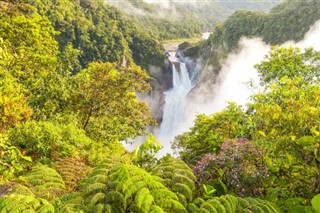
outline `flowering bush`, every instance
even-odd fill
[[[201,160],[197,162],[193,169],[201,184],[207,182],[213,183],[221,179],[228,189],[241,196],[255,196],[263,194],[265,190],[264,187],[263,180],[269,177],[269,174],[265,165],[262,152],[253,142],[246,139],[240,138],[241,139],[227,140],[222,144],[220,154],[207,154],[203,156]]]

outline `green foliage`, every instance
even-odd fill
[[[242,36],[250,37],[259,35],[261,28],[259,28],[260,24],[262,21],[265,15],[263,12],[256,12],[240,10],[236,12],[231,16],[224,22],[223,32],[221,35],[223,39],[223,40],[227,42],[228,47],[232,47],[230,48],[236,47],[238,42]]]
[[[160,160],[158,164],[151,170],[151,174],[161,177],[163,180],[163,184],[171,190],[176,193],[179,198],[179,201],[185,206],[193,200],[193,193],[195,190],[195,183],[196,179],[191,169],[187,164],[180,160],[174,158],[170,156],[166,156]]]
[[[200,212],[198,213],[207,212],[214,212],[221,213],[219,212],[232,213],[252,212],[259,213],[269,213],[267,212],[274,213],[279,213],[281,212],[276,205],[264,200],[249,197],[247,198],[236,197],[232,195],[224,195],[226,196],[216,197],[212,198],[206,201],[203,201],[197,204],[199,205],[198,209],[194,203],[194,209],[189,211],[192,212]]]
[[[31,158],[27,156],[24,156],[17,147],[9,145],[6,138],[2,135],[0,135],[0,183],[8,179],[12,178],[20,172],[27,168],[32,162]]]
[[[72,191],[76,190],[77,185],[80,180],[85,177],[89,170],[88,166],[86,166],[83,159],[77,156],[73,156],[64,158],[58,160],[55,166],[55,168],[59,174],[60,174],[64,181],[67,189],[69,190],[67,191]]]
[[[38,197],[43,198],[49,200],[51,200],[65,193],[66,193],[66,187],[64,182],[62,178],[58,172],[56,170],[46,166],[42,165],[39,165],[34,167],[30,173],[26,175],[25,179],[26,183],[32,191]]]
[[[185,212],[183,205],[178,201],[178,197],[174,193],[169,190],[163,185],[161,183],[161,178],[156,177],[149,174],[143,170],[136,167],[132,165],[121,165],[111,172],[110,177],[112,182],[116,181],[114,186],[111,189],[120,191],[122,194],[129,208],[134,204],[144,212],[148,212],[152,205],[156,205],[160,207],[165,211],[178,212]],[[129,198],[136,200],[133,204],[129,203]]]
[[[291,79],[297,78],[301,78],[307,82],[318,82],[319,76],[319,69],[320,53],[310,48],[303,51],[301,49],[292,47],[280,47],[276,46],[271,48],[271,52],[264,57],[266,58],[254,67],[257,69],[263,84],[270,84],[273,82],[279,82],[285,76]]]
[[[237,203],[238,205],[237,198],[231,195],[225,195],[227,196],[216,197],[202,203],[199,208],[196,212],[226,212],[235,213],[237,209]]]
[[[248,197],[246,198],[242,198],[238,197],[238,205],[239,203],[238,211],[241,212],[254,212],[269,213],[267,212],[274,213],[279,213],[281,212],[279,208],[275,205],[267,201],[255,198]]]
[[[204,31],[209,31],[213,26],[226,18],[232,11],[220,6],[215,2],[208,1],[204,2],[197,2],[197,4],[191,4],[188,2],[179,2],[171,1],[167,3],[169,7],[164,7],[160,2],[152,2],[152,5],[141,0],[135,1],[125,0],[121,2],[113,1],[106,1],[129,15],[131,19],[136,19],[146,32],[161,40],[164,40],[180,38],[188,38],[198,36]]]
[[[167,156],[158,161],[153,156],[161,147],[151,134],[136,151],[134,156],[127,154],[119,142],[140,135],[153,121],[146,104],[137,100],[137,94],[150,91],[149,77],[138,65],[146,68],[151,64],[161,66],[163,58],[163,48],[156,39],[167,36],[189,36],[197,32],[199,26],[193,22],[161,21],[149,20],[159,26],[150,26],[150,31],[143,32],[141,27],[133,20],[128,21],[120,12],[98,0],[82,1],[36,1],[0,1],[0,110],[0,133],[0,170],[1,179],[0,198],[0,212],[206,212],[281,212],[272,202],[278,204],[283,212],[310,212],[319,210],[320,174],[319,83],[318,79],[319,53],[311,49],[305,50],[275,47],[270,54],[257,67],[264,86],[271,87],[253,96],[252,101],[245,110],[231,103],[224,111],[210,116],[199,115],[193,128],[188,132],[177,138],[173,146],[180,151],[181,160]],[[312,6],[313,15],[302,21],[298,20],[296,26],[309,25],[318,17],[319,5],[313,0],[298,3],[286,1],[274,9],[271,14],[240,11],[236,13],[223,25],[217,26],[208,42],[215,47],[223,43],[228,50],[234,49],[240,36],[255,36],[263,34],[264,40],[275,43],[291,38],[299,38],[300,32],[288,32],[272,37],[273,33],[289,28],[277,22],[288,14],[291,21],[297,19],[290,14],[296,5],[300,5],[297,17],[306,17],[306,5]],[[39,162],[54,166],[57,170],[44,165],[38,165],[28,172],[32,162],[30,157]],[[163,35],[151,32],[153,27],[166,30]],[[196,177],[186,162],[193,163],[200,159],[194,167]],[[240,196],[259,196],[259,198],[234,197],[227,192]],[[143,9],[152,12],[153,6],[144,4]],[[194,52],[203,51],[201,47],[193,47]],[[88,165],[95,167],[88,173]],[[31,2],[35,7],[20,2]],[[224,50],[217,53],[224,56]]]
[[[32,114],[32,109],[29,107],[27,98],[25,97],[26,91],[18,82],[7,69],[7,66],[11,63],[13,56],[9,51],[2,38],[0,36],[0,74],[1,78],[0,83],[0,107],[1,111],[0,120],[0,131],[3,132],[12,126],[16,124],[29,118]]]
[[[32,196],[22,195],[16,194],[12,194],[7,196],[0,198],[0,211],[4,213],[20,213],[24,212],[37,213],[54,213],[55,211],[54,206],[47,201],[47,200],[40,198],[36,198]]]
[[[54,70],[55,64],[58,62],[56,57],[58,53],[57,43],[53,38],[57,33],[52,27],[50,22],[44,17],[38,14],[29,8],[28,13],[13,13],[7,12],[1,13],[0,20],[0,36],[6,43],[10,54],[14,56],[10,64],[7,64],[6,69],[11,70],[15,70],[13,74],[14,76],[23,80],[29,85],[34,83],[34,76],[37,75],[43,77]],[[16,7],[15,3],[8,3],[8,7]]]
[[[3,74],[5,75],[1,75],[0,86],[0,108],[1,112],[0,119],[0,131],[3,132],[9,128],[21,122],[25,121],[31,117],[32,113],[32,109],[29,107],[27,99],[24,95],[25,92],[21,86],[12,76],[8,74]]]
[[[67,82],[68,70],[61,70],[66,66],[70,56],[65,55],[64,61],[60,61],[58,57],[59,53],[58,48],[58,44],[54,38],[58,33],[53,28],[49,20],[45,17],[38,14],[32,6],[25,4],[22,6],[17,2],[11,2],[6,4],[10,10],[4,10],[0,17],[1,21],[0,28],[1,47],[0,60],[0,71],[5,80],[1,82],[4,99],[2,104],[11,104],[13,109],[7,122],[14,118],[18,121],[30,117],[32,107],[33,115],[36,119],[45,119],[52,118],[57,112],[61,112],[66,103],[67,94],[69,90]],[[10,97],[11,102],[6,101],[8,91],[12,94]],[[10,91],[10,87],[15,87],[16,91]],[[15,8],[13,13],[10,9]]]
[[[212,152],[219,152],[221,145],[225,139],[230,138],[244,137],[248,135],[248,130],[250,127],[250,120],[246,120],[246,116],[245,112],[241,108],[241,106],[238,106],[234,103],[230,103],[228,107],[221,112],[209,116],[205,115],[198,115],[195,121],[195,123],[190,132],[185,133],[175,138],[172,147],[175,149],[179,150],[179,154],[183,160],[187,162],[192,162],[193,158],[200,157],[209,151]]]
[[[91,166],[92,167],[94,167],[100,164],[107,158],[111,156],[116,153],[117,154],[122,155],[126,153],[126,151],[122,144],[119,142],[108,142],[104,143],[94,143],[90,145],[90,149],[88,150],[87,151],[87,157],[86,155],[87,164]]]
[[[84,133],[84,131],[76,128],[74,125],[70,124],[59,124],[51,122],[43,121],[38,122],[30,121],[23,124],[17,125],[16,128],[12,128],[8,133],[8,141],[13,145],[17,147],[23,151],[26,155],[30,156],[37,161],[47,162],[47,164],[49,160],[57,160],[64,157],[73,155],[77,153],[81,150],[86,150],[92,142]]]
[[[58,213],[64,213],[83,212],[89,212],[89,210],[86,205],[82,193],[78,192],[72,192],[74,193],[67,194],[60,197],[54,200],[53,204],[55,207],[55,212]]]
[[[311,212],[310,199],[319,193],[319,134],[319,83],[317,79],[318,53],[312,49],[302,50],[290,48],[275,48],[258,67],[261,71],[262,85],[266,87],[259,93],[252,96],[252,100],[247,106],[246,111],[241,110],[231,116],[218,117],[223,114],[228,115],[230,107],[221,112],[208,116],[198,117],[193,128],[177,139],[180,143],[176,148],[182,147],[181,156],[191,163],[194,156],[204,156],[193,167],[195,173],[200,184],[210,184],[216,189],[217,194],[222,194],[226,192],[225,187],[232,193],[242,196],[259,196],[279,205],[283,211],[296,212]],[[221,135],[221,142],[217,144],[216,140],[212,135]],[[258,211],[267,207],[259,206],[249,210]],[[216,143],[216,149],[210,147],[210,143]],[[190,151],[184,147],[192,147],[194,151]],[[243,136],[247,139],[238,139]],[[208,118],[221,118],[216,120]],[[202,194],[200,189],[197,193]]]
[[[255,138],[261,138],[265,134],[269,138],[275,138],[281,135],[285,135],[293,140],[306,135],[311,135],[315,132],[319,131],[318,128],[319,121],[317,118],[320,112],[318,109],[319,101],[319,84],[312,84],[311,82],[307,85],[302,78],[290,79],[284,76],[278,84],[274,84],[270,86],[270,91],[268,92],[257,94],[251,98],[255,101],[251,104],[249,104],[250,110],[255,111],[254,116],[254,122],[257,126],[255,127],[260,131],[257,131],[253,134]]]
[[[141,66],[146,69],[151,65],[158,65],[163,66],[164,52],[163,47],[151,36],[147,35],[139,24],[131,19],[127,18],[117,10],[104,2],[99,0],[90,1],[73,1],[59,0],[54,2],[50,1],[29,1],[37,8],[39,13],[47,17],[53,24],[55,29],[61,33],[56,37],[61,51],[66,50],[69,44],[72,44],[73,48],[79,51],[78,60],[82,68],[87,67],[91,61],[112,62],[122,63],[123,58],[132,62],[132,58]],[[80,70],[73,66],[74,72],[78,72]]]
[[[145,129],[149,124],[153,124],[152,118],[147,106],[144,102],[137,101],[135,92],[144,93],[151,89],[149,84],[146,81],[148,78],[147,74],[138,66],[130,63],[129,67],[118,67],[113,63],[92,63],[88,69],[83,70],[73,77],[74,89],[74,94],[72,95],[70,107],[72,111],[77,112],[82,126],[89,136],[97,141],[104,141],[113,142],[127,139],[129,137],[133,138],[143,133]]]
[[[110,210],[116,212],[134,211],[137,212],[151,212],[155,211],[159,208],[166,212],[185,212],[183,205],[178,201],[178,197],[161,183],[162,179],[158,177],[150,175],[149,173],[133,165],[121,163],[121,160],[113,159],[107,159],[104,163],[94,168],[93,170],[83,182],[84,193],[87,198],[87,202],[91,209],[98,212]]]
[[[198,45],[200,50],[198,54],[191,56],[195,57],[199,56],[205,59],[209,64],[214,66],[219,70],[220,63],[228,54],[220,54],[226,52],[228,53],[237,48],[239,39],[244,36],[249,38],[256,37],[260,37],[267,43],[273,45],[279,45],[287,41],[298,41],[302,40],[305,34],[316,21],[320,19],[320,2],[317,0],[308,0],[304,1],[283,1],[272,9],[270,13],[247,11],[241,10],[236,12],[232,15],[221,25],[217,25],[214,29],[209,39]],[[211,76],[217,73],[210,73]],[[300,8],[297,12],[296,8]]]
[[[133,152],[133,156],[132,159],[135,164],[146,169],[153,166],[157,160],[155,157],[155,154],[158,153],[159,150],[163,148],[159,141],[157,141],[155,137],[150,133],[146,139],[142,144],[137,146]]]
[[[311,201],[312,207],[315,209],[316,213],[320,212],[320,194],[319,194],[315,196],[314,196]]]

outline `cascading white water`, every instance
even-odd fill
[[[160,133],[163,134],[169,134],[174,131],[177,127],[178,123],[183,121],[185,105],[185,98],[188,93],[191,89],[191,82],[185,64],[180,62],[180,71],[178,71],[173,64],[173,88],[165,93],[165,103],[163,111],[163,120],[161,124]]]
[[[185,113],[186,97],[189,92],[192,88],[191,80],[190,80],[187,68],[185,64],[181,62],[174,62],[172,64],[173,88],[169,90],[164,93],[165,97],[165,102],[163,110],[163,118],[158,136],[158,137],[162,144],[164,148],[159,153],[160,156],[166,153],[170,153],[172,152],[170,143],[174,138],[177,134],[182,133],[179,129],[181,123],[184,122]],[[179,65],[180,70],[176,69],[175,64],[176,63]]]

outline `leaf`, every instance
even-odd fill
[[[317,213],[320,213],[320,194],[319,194],[315,196],[314,196],[311,201],[312,206]]]
[[[294,157],[287,152],[286,153],[286,158],[288,162],[290,167],[292,166],[294,161]]]
[[[315,138],[311,136],[306,136],[302,137],[297,140],[296,139],[296,144],[300,145],[301,146],[307,146],[311,145],[315,143]]]
[[[258,134],[264,137],[266,137],[266,135],[264,131],[258,131]]]

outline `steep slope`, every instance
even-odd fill
[[[70,44],[73,48],[79,52],[78,58],[80,67],[86,67],[91,61],[114,62],[123,63],[123,61],[130,61],[134,60],[134,62],[146,69],[151,65],[163,66],[164,51],[160,43],[151,35],[147,34],[137,22],[128,19],[119,11],[115,8],[107,4],[101,0],[95,0],[85,1],[87,0],[73,1],[63,0],[51,1],[47,0],[43,1],[37,0],[33,1],[25,0],[36,7],[41,15],[45,15],[53,23],[55,30],[61,32],[55,37],[59,43],[60,51],[65,52]]]
[[[144,26],[146,30],[154,32],[159,39],[167,39],[192,37],[198,35],[202,32],[211,31],[215,25],[224,21],[236,9],[243,8],[247,8],[261,10],[268,10],[273,5],[280,1],[279,0],[275,0],[267,2],[255,1],[242,1],[237,3],[224,1],[205,1],[201,0],[183,1],[168,0],[162,1],[155,1],[143,0],[131,1],[127,0],[119,1],[108,0],[106,1],[123,11],[127,14],[137,19]]]
[[[167,39],[193,37],[199,35],[202,31],[206,31],[213,28],[214,25],[224,20],[227,16],[231,14],[231,10],[222,7],[213,2],[203,2],[199,4],[192,2],[188,2],[154,1],[146,1],[142,0],[136,1],[131,1],[127,0],[121,1],[117,1],[107,0],[107,2],[113,5],[140,22],[148,32],[152,32],[160,39]]]
[[[287,0],[276,6],[268,13],[257,11],[249,11],[241,10],[237,11],[226,20],[222,25],[216,26],[209,39],[196,46],[185,50],[185,55],[186,55],[192,58],[202,58],[206,63],[205,67],[209,65],[213,67],[208,73],[202,73],[201,81],[206,81],[206,79],[215,79],[209,76],[215,76],[219,72],[221,59],[225,58],[228,53],[237,48],[237,44],[241,37],[260,37],[267,43],[273,45],[280,44],[290,40],[297,41],[301,40],[304,35],[315,22],[320,19],[320,1],[316,0],[296,1],[289,1]]]

